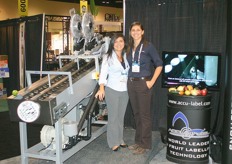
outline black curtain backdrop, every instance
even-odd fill
[[[12,90],[17,89],[15,90],[20,90],[19,81],[20,76],[19,73],[19,69],[23,69],[19,67],[19,27],[20,23],[24,22],[26,23],[25,28],[25,40],[26,70],[38,70],[40,69],[40,65],[41,47],[42,21],[43,15],[36,15],[36,16],[17,18],[19,19],[11,19],[3,21],[0,21],[0,37],[1,35],[0,44],[0,54],[3,55],[8,55],[8,63],[10,71],[10,78],[4,78],[3,80],[3,84],[6,89],[7,87],[7,96],[11,95]],[[32,77],[34,78],[32,79],[36,78],[38,77]]]
[[[8,55],[8,65],[10,73],[10,78],[4,78],[3,83],[4,81],[4,87],[10,89],[7,89],[8,92],[14,88],[16,89],[19,88],[19,70],[18,66],[19,56],[19,24],[17,19],[14,19],[10,21],[9,20],[0,22],[0,32],[1,36],[0,43],[0,54],[3,55]]]
[[[225,110],[224,115],[224,119],[222,120],[223,124],[223,131],[222,158],[223,156],[222,161],[223,164],[227,164],[231,163],[232,159],[231,140],[231,136],[232,136],[231,132],[232,126],[232,101],[232,73],[231,75],[232,67],[232,9],[231,11],[232,6],[232,2],[230,1],[228,1],[228,22],[227,35],[227,43],[226,50],[227,48],[226,59],[226,74],[225,93],[225,101],[224,108]]]
[[[43,15],[40,15],[31,17],[30,18],[27,22],[26,27],[26,41],[25,45],[27,46],[26,49],[26,70],[40,70],[41,51],[41,46],[42,32],[42,28],[46,28],[44,27],[42,27]],[[44,55],[46,51],[46,47],[44,46],[43,53]],[[43,59],[45,59],[45,56],[43,56]],[[45,41],[43,42],[45,46]],[[42,38],[44,39],[44,37]],[[45,63],[44,61],[43,63]]]
[[[220,134],[223,124],[225,89],[225,73],[230,73],[225,62],[226,57],[230,56],[231,48],[231,44],[228,44],[228,37],[231,37],[231,31],[227,29],[232,27],[230,26],[231,11],[230,13],[231,6],[227,5],[229,0],[148,0],[144,1],[138,0],[126,0],[125,3],[125,31],[127,39],[128,37],[130,24],[135,21],[140,21],[144,26],[146,39],[152,42],[156,47],[160,54],[164,51],[187,51],[220,52],[222,55],[221,80],[221,87],[220,91],[212,92],[213,96],[212,105],[211,128],[213,133]],[[39,70],[40,64],[41,44],[42,22],[42,15],[36,15],[38,16],[27,17],[16,19],[12,19],[4,21],[0,21],[0,54],[7,54],[9,59],[10,78],[4,78],[4,85],[7,89],[9,97],[13,89],[19,89],[19,73],[18,69],[19,51],[18,42],[19,26],[20,22],[26,21],[26,70]],[[154,87],[153,108],[153,130],[156,130],[160,127],[166,127],[166,118],[167,88],[161,88],[161,76]],[[125,126],[134,126],[134,122],[130,105],[129,103],[125,119]]]
[[[125,32],[126,38],[129,38],[129,29],[132,22],[137,21],[141,22],[144,26],[145,32],[145,38],[153,43],[161,55],[162,51],[175,51],[208,52],[220,52],[222,56],[221,79],[221,87],[220,91],[212,91],[212,96],[211,132],[217,134],[221,134],[223,121],[224,107],[225,81],[225,70],[226,46],[232,46],[227,44],[227,37],[228,33],[227,29],[228,23],[227,24],[229,6],[227,8],[227,0],[148,0],[144,1],[138,0],[125,0]],[[152,105],[153,117],[153,130],[156,130],[160,128],[166,128],[167,102],[167,88],[161,88],[161,75],[154,88],[153,107]],[[129,104],[125,119],[126,126],[134,126],[134,122],[130,106]]]

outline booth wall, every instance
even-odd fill
[[[223,122],[222,124],[224,110],[225,76],[227,71],[225,67],[226,56],[230,54],[226,51],[229,47],[231,50],[231,45],[227,44],[227,35],[232,36],[227,32],[228,25],[231,20],[228,20],[228,11],[227,0],[208,0],[204,1],[194,0],[168,0],[164,1],[152,0],[143,1],[137,0],[126,0],[125,12],[126,10],[125,19],[125,28],[127,39],[129,35],[130,24],[135,21],[139,21],[143,24],[145,31],[145,38],[153,43],[161,55],[162,51],[179,51],[202,52],[220,52],[222,56],[221,79],[220,77],[221,87],[219,91],[212,91],[213,96],[212,99],[211,124],[211,133],[221,135]],[[156,83],[154,89],[152,112],[153,118],[153,131],[161,128],[166,129],[166,122],[167,110],[166,106],[167,102],[167,88],[162,88],[161,85],[161,76]],[[126,116],[131,119],[126,119],[126,125],[133,125],[133,118],[129,109]]]

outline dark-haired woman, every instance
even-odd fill
[[[135,120],[136,129],[135,136],[135,144],[128,147],[129,149],[133,151],[133,154],[144,154],[147,150],[151,149],[152,141],[152,127],[151,108],[152,88],[154,85],[162,70],[162,62],[157,51],[153,45],[149,42],[144,39],[144,28],[140,22],[133,22],[130,28],[129,45],[127,59],[129,63],[130,67],[128,74],[128,92]]]
[[[96,93],[95,97],[102,101],[105,98],[106,103],[108,111],[107,137],[107,141],[109,146],[113,151],[118,151],[119,147],[123,147],[123,148],[127,147],[123,139],[124,117],[129,98],[127,91],[127,84],[129,65],[126,58],[126,54],[125,39],[122,34],[116,34],[112,36],[107,54],[103,58],[100,74],[99,80],[100,90]]]

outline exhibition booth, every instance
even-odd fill
[[[155,1],[125,0],[124,5],[124,23],[120,21],[112,23],[116,30],[104,31],[110,23],[106,22],[99,22],[95,24],[96,28],[90,29],[95,17],[86,18],[88,23],[84,23],[84,17],[76,17],[75,26],[70,26],[74,15],[65,16],[41,14],[0,21],[0,32],[1,36],[0,45],[0,54],[8,54],[9,77],[3,79],[3,84],[7,91],[10,117],[10,121],[20,122],[20,132],[22,137],[26,136],[25,130],[27,124],[37,124],[53,126],[42,129],[44,133],[51,129],[56,135],[60,135],[61,126],[68,126],[64,133],[66,138],[78,136],[79,132],[70,134],[69,130],[79,122],[87,128],[92,123],[91,116],[97,102],[88,97],[88,92],[95,91],[96,79],[96,72],[98,72],[102,54],[106,53],[108,40],[112,33],[119,32],[124,34],[129,39],[129,30],[131,22],[140,21],[144,26],[145,38],[153,43],[157,49],[163,61],[163,71],[153,89],[152,107],[153,131],[160,131],[161,138],[167,148],[166,157],[169,161],[179,163],[209,163],[209,158],[212,158],[214,162],[231,163],[232,159],[231,144],[231,94],[232,34],[231,30],[232,14],[230,0],[220,0],[204,1],[188,0],[184,1],[178,0]],[[58,147],[56,153],[47,158],[61,164],[75,153],[62,153],[69,145],[72,151],[79,151],[78,144],[79,140],[74,139],[71,146],[67,138],[64,142],[60,137],[58,143],[54,143],[53,147]],[[28,105],[39,105],[39,109],[34,112],[38,114],[30,120],[22,114],[24,110],[25,101],[36,102]],[[130,104],[128,104],[125,119],[125,127],[135,127]],[[50,33],[48,24],[57,21],[61,26],[62,32]],[[34,152],[50,145],[49,141],[43,138],[43,142],[31,148]],[[31,157],[46,159],[45,154],[24,153],[24,158]],[[73,118],[73,115],[81,116],[83,110],[79,104],[87,105],[89,110],[85,114],[85,118]],[[104,127],[92,136],[97,137],[106,131]],[[84,28],[86,24],[89,31],[84,33],[80,27]],[[81,94],[73,93],[77,88],[81,90]],[[40,115],[40,107],[47,108]],[[19,91],[16,95],[12,95],[13,90]],[[72,31],[76,31],[77,36],[73,37]],[[83,34],[85,40],[83,41],[79,34]],[[22,147],[22,151],[27,151],[27,147]],[[12,109],[20,110],[21,115]],[[61,37],[62,43],[56,40]],[[62,117],[69,121],[63,122]],[[83,100],[87,95],[88,100]],[[59,58],[63,60],[59,64]],[[22,138],[20,142],[26,142]],[[88,135],[82,138],[87,139]],[[69,29],[75,27],[75,30]],[[83,127],[79,125],[79,129]]]

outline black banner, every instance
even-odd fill
[[[211,107],[210,109],[211,99],[211,95],[203,96],[180,96],[176,94],[169,94],[168,99],[168,115],[167,124],[168,128],[167,135],[167,159],[174,162],[181,163],[193,163],[191,162],[200,163],[207,163],[209,156],[209,141],[210,121]]]
[[[232,2],[229,0],[228,3],[228,28],[227,26],[228,31],[227,32],[231,35],[227,35],[227,40],[228,44],[226,55],[226,72],[225,70],[226,76],[225,96],[224,110],[224,114],[223,121],[224,119],[223,126],[223,131],[222,150],[222,164],[231,164],[232,158],[232,94],[232,72],[231,74],[232,68],[232,47],[231,49],[232,41],[232,32],[231,28],[232,16],[232,12],[231,8],[232,6]]]

